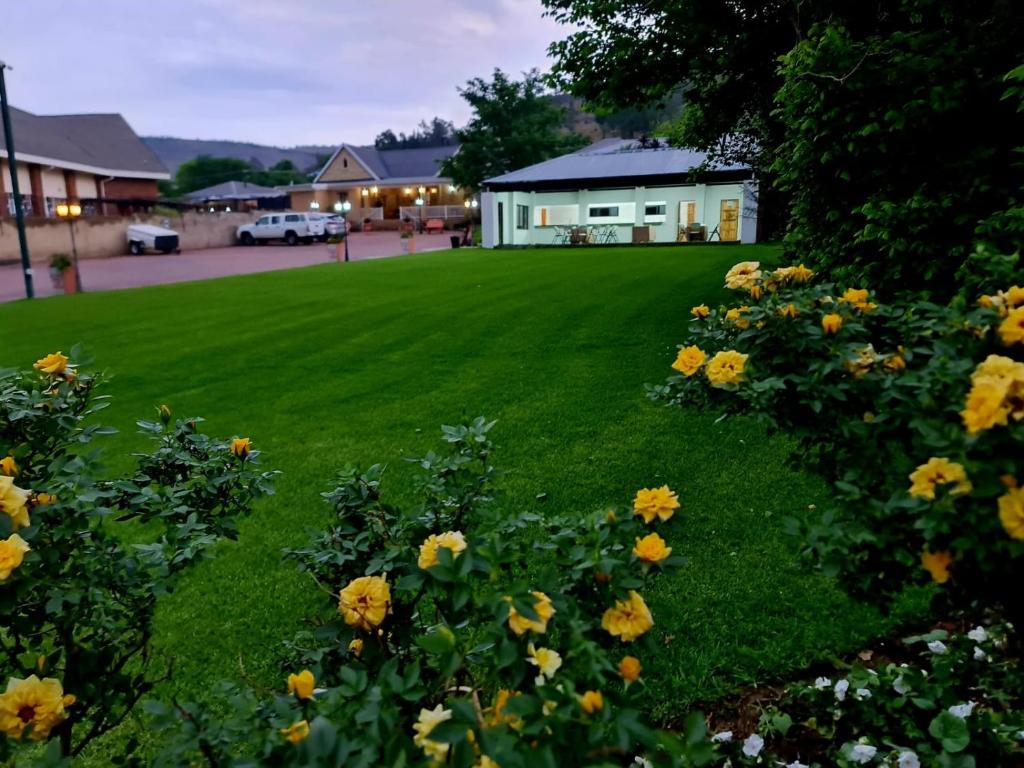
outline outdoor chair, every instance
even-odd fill
[[[555,229],[552,243],[555,245],[566,245],[570,244],[570,239],[571,229],[567,226],[556,226]]]
[[[599,242],[603,244],[617,243],[619,241],[616,227],[608,224],[600,233]]]
[[[442,233],[444,229],[444,221],[440,219],[430,219],[426,221],[425,228],[426,232],[429,234],[433,232],[438,233]]]

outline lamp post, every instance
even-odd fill
[[[75,229],[74,224],[75,220],[81,216],[82,210],[81,205],[77,203],[61,203],[56,206],[56,211],[58,218],[68,220],[71,239],[72,253],[72,263],[74,268],[76,289],[80,293],[83,289],[80,274],[75,235]]]
[[[26,298],[30,299],[34,298],[33,277],[25,229],[22,202],[19,187],[14,142],[8,105],[4,75],[4,70],[11,68],[0,60],[0,110],[5,137],[7,156],[7,166],[11,180],[12,196],[15,208],[16,226],[18,234],[22,269],[26,294]]]
[[[418,207],[419,213],[419,228],[422,233],[423,227],[423,217],[425,200],[421,195],[415,199],[414,203]],[[421,190],[423,189],[421,186]]]
[[[344,260],[345,262],[349,262],[348,223],[347,216],[352,207],[351,203],[347,200],[343,201],[339,201],[334,204],[334,208],[335,212],[341,214],[343,219]]]

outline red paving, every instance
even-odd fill
[[[292,246],[276,245],[245,247],[236,246],[183,252],[175,255],[126,256],[103,259],[87,259],[80,262],[82,286],[88,291],[104,291],[215,278],[307,266],[335,261],[334,245],[317,244]],[[398,233],[382,232],[378,233],[352,233],[349,245],[350,260],[355,261],[403,255]],[[0,265],[0,303],[24,298],[24,285],[20,265]],[[417,252],[435,251],[450,247],[450,233],[429,235],[423,233],[415,237]],[[34,287],[37,298],[55,295],[46,265],[36,265],[34,271]]]

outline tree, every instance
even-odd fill
[[[442,173],[451,177],[458,186],[468,189],[479,189],[485,179],[580,148],[588,143],[584,137],[562,134],[563,114],[546,96],[541,75],[535,70],[526,73],[521,81],[512,80],[499,69],[495,69],[492,81],[473,78],[459,92],[473,109],[473,116],[466,127],[456,132],[461,149],[442,164]]]
[[[388,129],[379,134],[375,140],[375,147],[379,150],[401,149],[427,147],[446,146],[454,143],[455,131],[454,124],[439,117],[434,117],[430,122],[424,121],[420,122],[416,131],[408,135],[401,133],[397,136],[392,130]]]
[[[248,180],[252,170],[246,161],[235,158],[214,157],[207,155],[201,155],[183,163],[178,168],[175,178],[175,185],[179,195],[228,181],[239,180]]]
[[[311,179],[309,175],[299,171],[291,160],[285,159],[279,161],[269,169],[265,171],[252,172],[247,180],[254,184],[271,187],[307,182]]]

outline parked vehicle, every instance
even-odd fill
[[[165,254],[180,252],[178,232],[170,229],[153,225],[143,224],[130,224],[127,229],[127,240],[129,251],[132,255],[141,255],[147,250],[155,250]]]
[[[340,215],[336,213],[314,213],[308,214],[322,221],[324,226],[324,234],[319,239],[324,242],[330,237],[340,234],[344,231],[344,218]]]
[[[316,239],[324,237],[324,223],[319,214],[280,212],[261,216],[256,222],[238,227],[236,234],[237,242],[242,245],[262,244],[272,240],[282,240],[289,245],[295,245],[300,242],[311,243]]]

